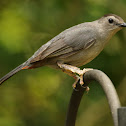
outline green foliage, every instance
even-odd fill
[[[16,0],[11,1],[9,0],[0,1],[0,77],[1,77],[12,69],[26,60],[43,44],[61,32],[65,29],[77,24],[87,21],[91,21],[97,19],[103,15],[107,13],[114,13],[120,15],[126,22],[125,13],[125,9],[126,3],[124,0],[118,1],[101,0],[94,1],[96,0],[20,0],[22,1]],[[1,86],[0,87],[0,126],[41,126],[39,125],[48,126],[50,125],[55,126],[63,126],[65,122],[65,118],[68,104],[72,91],[72,84],[74,80],[70,77],[60,71],[45,67],[43,67],[38,69],[21,71]],[[120,98],[123,105],[126,105],[126,99],[125,101],[126,93],[125,91],[126,87],[126,72],[125,74],[126,66],[126,30],[125,28],[113,37],[108,45],[100,55],[94,60],[88,64],[83,67],[87,67],[99,69],[105,72],[111,79],[114,83],[117,89]],[[83,121],[87,122],[87,126],[108,126],[112,125],[112,120],[106,99],[102,90],[97,84],[93,84],[90,86],[90,90],[87,95],[85,94],[80,107],[77,120],[77,125],[79,126],[83,125]]]

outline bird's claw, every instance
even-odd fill
[[[81,85],[82,88],[85,88],[86,92],[88,93],[90,89],[88,86],[85,86]]]
[[[87,71],[94,70],[91,68],[86,68],[85,70],[85,67],[82,71],[81,69],[79,74],[80,76],[80,85],[82,86],[84,83],[83,76]]]
[[[75,81],[72,86],[75,91],[80,91],[76,89],[76,87],[77,83],[80,78],[79,76],[75,76],[77,77]]]
[[[88,86],[83,86],[84,84],[83,76],[87,71],[94,70],[90,68],[85,69],[85,67],[83,70],[79,70],[78,74],[81,76],[77,76],[76,80],[72,86],[75,91],[79,91],[76,89],[76,85],[79,79],[80,79],[80,83],[81,87],[86,88],[87,93],[90,89]]]

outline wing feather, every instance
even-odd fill
[[[50,58],[58,56],[65,56],[74,54],[76,52],[81,50],[82,49],[87,49],[91,47],[91,46],[95,44],[96,40],[94,36],[95,36],[93,31],[88,28],[88,30],[80,27],[77,29],[73,29],[75,28],[68,29],[65,31],[61,33],[57,36],[55,37],[47,43],[45,47],[46,47],[45,49],[43,48],[44,44],[40,49],[37,53],[36,52],[34,56],[31,60],[30,63],[37,62],[35,61],[43,60],[45,58]]]

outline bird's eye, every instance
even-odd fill
[[[111,18],[107,20],[110,22],[108,23],[113,23],[115,21]]]

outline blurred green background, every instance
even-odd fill
[[[126,21],[126,0],[101,0],[40,0],[1,0],[0,3],[0,77],[1,77],[14,68],[26,60],[43,44],[67,28],[72,26],[83,22],[96,20],[105,14],[109,13],[113,13],[119,15]],[[56,70],[46,67],[41,68],[32,70],[25,70],[20,72],[0,86],[0,126],[64,126],[67,109],[69,101],[72,91],[72,83],[74,82],[73,78],[72,78],[60,71]],[[126,106],[126,36],[126,29],[123,29],[115,35],[107,46],[97,58],[88,64],[82,67],[86,67],[99,69],[103,71],[110,77],[114,84],[117,90],[120,99],[123,106]],[[79,109],[76,125],[79,126],[83,126],[83,122],[88,126],[112,126],[113,124],[111,115],[106,98],[100,86],[95,83],[90,84],[90,89],[89,93],[84,95]]]

